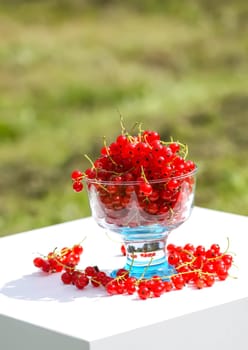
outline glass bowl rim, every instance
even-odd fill
[[[123,180],[119,181],[107,180],[100,180],[96,178],[90,178],[86,177],[82,180],[84,181],[88,184],[92,184],[111,185],[117,185],[121,186],[128,185],[139,185],[141,181],[137,180],[129,180],[127,181]],[[173,176],[169,176],[165,178],[154,179],[148,180],[149,184],[154,184],[167,182],[173,179],[174,180],[182,180],[186,178],[194,176],[198,171],[198,167],[196,166],[193,170],[187,173],[181,175]]]

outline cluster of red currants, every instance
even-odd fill
[[[35,266],[48,273],[61,272],[61,281],[67,285],[75,285],[76,288],[83,289],[87,286],[90,285],[96,288],[103,286],[109,295],[118,295],[122,294],[131,295],[136,294],[139,298],[144,300],[148,298],[159,297],[163,294],[172,290],[180,290],[187,285],[199,289],[212,286],[216,280],[221,281],[225,280],[228,276],[228,272],[233,263],[233,257],[227,251],[221,252],[218,244],[212,244],[208,250],[202,244],[196,247],[189,243],[182,247],[171,244],[167,246],[169,264],[175,267],[175,274],[168,276],[154,276],[148,280],[141,277],[138,279],[132,276],[131,272],[121,268],[116,273],[116,277],[111,277],[104,271],[99,270],[98,266],[87,266],[83,271],[77,268],[83,249],[81,245],[74,245],[73,248],[64,248],[58,253],[52,252],[48,254],[47,258],[42,258],[36,257],[33,262]],[[125,255],[125,248],[122,244],[121,249],[122,254]]]
[[[216,280],[225,280],[228,276],[228,272],[233,262],[233,256],[225,252],[221,252],[219,244],[212,244],[209,249],[207,249],[201,245],[194,247],[194,245],[188,243],[183,247],[170,244],[167,246],[168,254],[168,263],[176,268],[177,274],[171,278],[172,281],[177,289],[181,289],[186,284],[190,284],[200,289],[207,286],[212,286]]]
[[[170,217],[172,211],[178,211],[180,215],[187,203],[189,197],[192,192],[195,181],[194,176],[196,170],[196,166],[194,162],[186,159],[188,154],[188,150],[187,146],[179,142],[170,141],[168,142],[162,141],[158,132],[146,130],[141,132],[137,135],[133,136],[125,132],[117,136],[116,140],[109,145],[105,145],[102,149],[100,155],[84,173],[79,170],[74,170],[71,175],[73,183],[73,188],[76,192],[80,192],[83,188],[82,180],[85,179],[88,188],[95,187],[98,199],[107,217],[110,218],[118,211],[123,217],[135,201],[135,206],[140,209],[141,214],[156,215],[166,216]],[[113,211],[109,214],[109,210]]]
[[[102,148],[100,156],[92,163],[92,167],[87,169],[83,174],[80,170],[74,170],[71,175],[73,182],[73,189],[78,192],[84,189],[81,182],[84,177],[90,179],[96,179],[99,181],[109,181],[119,183],[122,181],[129,182],[136,181],[140,182],[140,190],[144,195],[149,197],[152,193],[152,187],[149,183],[149,181],[161,179],[169,179],[187,174],[193,171],[196,167],[194,162],[186,159],[188,151],[187,146],[178,142],[171,141],[167,142],[161,140],[159,134],[155,131],[150,131],[146,130],[137,135],[133,136],[126,133],[117,136],[116,140],[108,146],[106,145]],[[180,185],[177,180],[169,180],[167,186],[168,190],[172,191]]]
[[[233,257],[227,251],[222,253],[218,244],[212,244],[208,250],[204,246],[200,245],[196,247],[189,243],[182,247],[171,244],[167,245],[168,259],[168,263],[175,267],[176,273],[170,276],[158,277],[160,276],[154,276],[150,279],[142,279],[138,280],[133,277],[129,277],[128,272],[120,278],[113,281],[107,287],[108,294],[119,294],[120,292],[130,294],[137,292],[139,298],[144,299],[161,296],[164,293],[173,290],[180,290],[186,285],[199,289],[206,287],[210,287],[214,284],[216,280],[223,281],[228,277],[230,269],[233,263]],[[125,246],[122,244],[121,249],[122,254],[126,256]]]
[[[82,289],[86,287],[89,283],[94,287],[106,286],[112,279],[110,276],[108,276],[106,272],[102,271],[101,272],[97,266],[87,266],[83,271],[81,270],[73,269],[75,268],[69,269],[67,267],[63,273],[62,272],[61,279],[64,284],[70,284],[75,285],[78,289]]]
[[[64,269],[74,269],[78,264],[80,260],[80,256],[83,252],[83,248],[81,244],[77,244],[70,248],[66,247],[62,248],[59,252],[56,248],[54,251],[48,253],[48,255],[43,257],[39,256],[34,258],[33,261],[34,266],[41,269],[44,272],[54,273],[55,272],[60,272]]]

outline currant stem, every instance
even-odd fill
[[[228,236],[227,239],[227,246],[225,250],[221,255],[211,258],[207,259],[211,261],[214,260],[220,259],[229,252],[230,242],[230,240]]]
[[[128,272],[130,273],[132,269],[134,262],[134,256],[132,253],[132,259]]]
[[[150,266],[154,258],[152,256],[149,262],[146,267],[145,267],[143,272],[141,276],[138,281],[141,281],[144,277],[146,272]]]
[[[146,177],[144,170],[144,168],[145,167],[141,166],[141,176],[144,180],[146,183],[150,183],[149,182]]]
[[[147,144],[150,149],[152,149],[152,147],[147,140],[147,135],[146,134],[142,137],[144,138],[144,142]]]
[[[108,231],[105,231],[106,236],[112,241],[117,243],[121,243],[124,241],[120,240],[116,240],[110,237]]]
[[[164,145],[169,145],[175,142],[180,146],[180,149],[183,154],[183,159],[185,160],[187,158],[188,154],[188,145],[186,144],[184,144],[179,141],[174,141],[172,137],[171,136],[171,140],[169,142],[165,141],[159,141]]]
[[[124,120],[122,115],[120,111],[118,110],[120,109],[117,109],[119,114],[120,118],[121,131],[122,135],[126,135],[127,133],[126,129],[124,125]]]
[[[108,146],[107,145],[106,138],[104,135],[103,139],[103,143],[107,153],[107,155],[111,161],[114,165],[118,165],[117,164],[113,159],[111,156],[111,154],[110,154]]]
[[[194,254],[189,251],[183,249],[182,252],[184,252],[188,254],[192,257],[192,260],[188,262],[185,262],[178,266],[177,265],[177,269],[180,269],[181,267],[190,265],[195,262],[195,261],[197,258],[198,257],[194,256]]]
[[[87,154],[84,154],[85,158],[89,161],[92,167],[92,168],[97,170],[97,169],[94,164],[93,162]]]

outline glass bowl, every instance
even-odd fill
[[[172,266],[169,266],[166,255],[166,246],[169,233],[185,222],[190,217],[194,202],[197,167],[194,170],[186,174],[162,179],[149,180],[149,183],[144,181],[106,181],[86,178],[85,181],[92,215],[97,224],[104,229],[119,235],[125,244],[126,252],[126,261],[125,265],[119,268],[124,268],[129,271],[129,275],[139,278],[150,278],[155,275],[165,278],[168,277],[175,272]],[[151,191],[147,194],[146,183]]]

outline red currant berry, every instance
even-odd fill
[[[219,245],[215,243],[216,244],[212,244],[210,248],[212,250],[218,255],[219,255],[220,251],[220,246]]]
[[[75,282],[75,284],[78,289],[82,289],[86,287],[88,285],[89,281],[88,277],[83,273],[80,273],[77,278]]]
[[[40,257],[35,257],[37,258],[34,258],[33,262],[34,266],[38,268],[42,268],[44,261],[44,259]]]
[[[147,197],[149,197],[152,193],[152,186],[148,183],[144,182],[140,184],[140,188],[139,189],[141,194]]]
[[[81,192],[83,190],[83,186],[82,182],[78,181],[75,181],[72,186],[75,192]]]
[[[179,185],[179,181],[175,179],[171,179],[167,184],[167,188],[169,191],[173,191],[177,189]]]
[[[173,142],[169,144],[169,147],[172,151],[174,153],[178,152],[180,150],[180,146],[177,142]]]
[[[135,284],[128,284],[127,286],[126,284],[127,293],[130,295],[134,294],[136,292],[136,288]]]
[[[150,295],[150,290],[147,286],[143,285],[144,286],[139,286],[137,293],[138,293],[139,298],[143,300],[147,299]]]
[[[197,256],[205,256],[205,247],[201,245],[200,245],[196,247],[194,255]]]
[[[177,265],[179,263],[180,259],[179,254],[177,252],[173,252],[169,254],[168,257],[168,263],[173,266]]]
[[[129,273],[126,269],[122,268],[120,269],[116,272],[116,276],[123,277],[121,278],[127,279],[129,277]]]
[[[107,283],[105,287],[108,294],[112,295],[117,294],[118,294],[117,289],[117,284],[116,280],[112,279],[109,283]]]
[[[100,287],[101,283],[98,279],[97,276],[95,276],[91,278],[91,282],[92,286],[98,288],[96,287]]]
[[[121,247],[121,252],[123,256],[126,256],[126,249],[124,244],[122,244]]]
[[[223,260],[226,267],[228,270],[231,266],[233,261],[233,257],[231,255],[227,254],[226,254],[222,256],[222,260]]]
[[[79,255],[81,255],[83,252],[83,247],[81,245],[77,244],[78,245],[74,245],[72,249],[74,253],[74,254]]]
[[[182,276],[183,275],[177,274],[179,275],[175,275],[171,277],[171,280],[174,286],[177,290],[179,290],[183,288],[185,284],[185,282]]]
[[[42,265],[41,268],[43,272],[47,272],[47,273],[51,271],[51,267],[49,261],[48,260],[44,260]]]
[[[195,248],[193,244],[189,243],[185,244],[185,245],[183,249],[188,252],[193,253],[195,252]]]
[[[205,281],[206,286],[210,287],[214,284],[215,280],[215,279],[214,275],[209,274],[211,275],[206,275],[204,279]]]
[[[227,276],[228,278],[228,271],[224,269],[222,271],[218,271],[217,275],[219,279],[219,280],[223,281],[226,280]]]
[[[79,170],[74,170],[71,175],[72,180],[79,181],[82,179],[83,173]]]
[[[64,284],[71,284],[72,280],[72,275],[68,272],[64,272],[63,274],[62,272],[61,279]]]
[[[174,252],[176,249],[176,245],[171,243],[167,245],[167,251],[170,252]]]
[[[173,287],[173,284],[169,281],[165,281],[163,282],[164,284],[164,291],[167,292],[171,291]]]
[[[203,277],[199,276],[197,276],[194,280],[194,284],[196,288],[201,289],[205,287],[205,279]]]
[[[142,136],[143,136],[144,141],[150,143],[153,141],[158,140],[160,140],[160,135],[155,131],[151,131],[148,130],[144,131]]]
[[[96,276],[97,272],[98,271],[94,268],[96,267],[91,266],[87,266],[84,271],[85,271],[85,274],[90,277]]]

